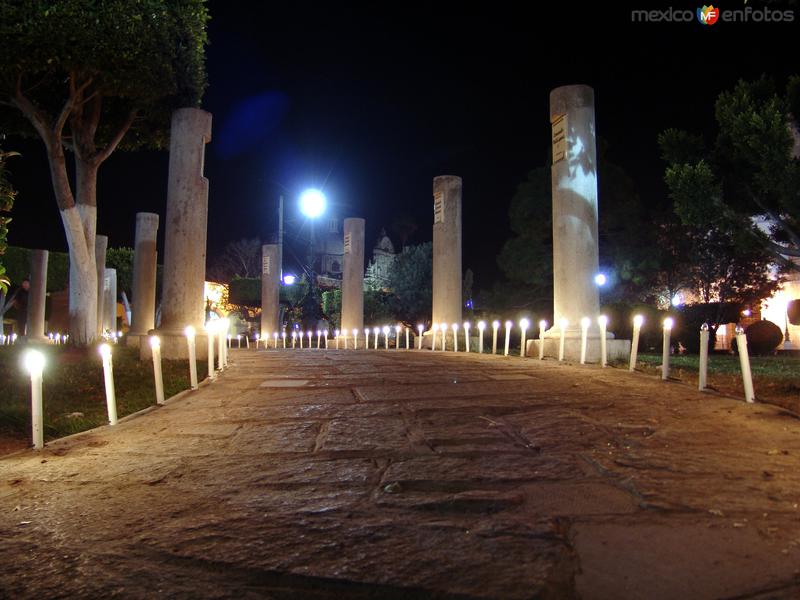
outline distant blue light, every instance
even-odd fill
[[[296,281],[296,276],[291,274],[288,274],[283,276],[283,281],[285,285],[293,285]]]

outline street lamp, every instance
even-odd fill
[[[314,220],[323,214],[327,203],[325,195],[319,190],[315,188],[309,188],[300,194],[299,207],[302,214],[310,220],[310,233],[308,261],[309,265],[309,290],[302,303],[305,324],[310,327],[316,327],[321,316],[320,302],[316,287],[315,259],[314,248]]]

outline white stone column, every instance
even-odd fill
[[[561,330],[559,324],[563,318],[568,320],[565,337],[565,359],[577,360],[580,354],[581,319],[589,317],[587,362],[598,362],[600,357],[599,301],[599,292],[594,280],[599,268],[598,213],[598,171],[596,147],[596,131],[593,89],[584,85],[571,85],[557,88],[550,92],[550,119],[552,130],[552,169],[554,313],[553,327],[546,333],[545,352],[548,356],[556,356]],[[624,340],[611,340],[607,346],[609,360],[625,358],[631,342]],[[529,356],[538,354],[538,340],[529,340],[526,350]]]
[[[47,339],[45,332],[45,312],[47,277],[48,258],[49,254],[47,250],[32,250],[31,255],[30,284],[27,317],[26,336],[27,340],[43,342]]]
[[[278,244],[262,245],[261,303],[262,308],[261,317],[261,337],[269,336],[270,340],[279,327],[280,306],[279,302],[281,265],[279,264],[280,256],[280,249]]]
[[[96,235],[95,240],[96,269],[97,271],[97,335],[99,336],[103,334],[104,302],[104,283],[106,254],[108,243],[108,237],[103,235]]]
[[[457,176],[437,176],[433,181],[434,213],[433,236],[433,254],[432,315],[434,323],[461,323],[463,302],[462,293],[462,179]]]
[[[364,327],[364,293],[363,286],[365,251],[365,220],[360,218],[348,218],[343,220],[344,246],[341,317],[341,329],[345,332],[351,333],[354,328],[361,332]]]
[[[104,308],[103,329],[113,333],[117,331],[117,278],[116,269],[106,267],[104,275],[104,297],[103,304]]]
[[[138,336],[145,335],[154,328],[155,316],[156,283],[157,265],[157,233],[159,221],[159,214],[149,213],[137,213],[136,220],[132,299],[133,303],[132,309],[131,328],[128,336]]]
[[[208,197],[209,182],[203,175],[205,144],[211,140],[212,114],[197,108],[180,108],[173,113],[170,134],[169,176],[165,225],[165,246],[160,328],[157,332],[161,339],[161,353],[163,358],[188,358],[188,349],[184,335],[185,328],[191,324],[197,332],[197,360],[205,359],[206,345],[204,341],[205,304],[204,291],[206,260]],[[143,359],[150,358],[150,344],[140,344],[140,355]]]

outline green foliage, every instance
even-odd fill
[[[339,328],[341,323],[341,309],[342,293],[340,289],[322,292],[322,309],[332,328]]]
[[[662,154],[667,163],[665,177],[676,212],[684,223],[701,227],[714,226],[746,233],[751,238],[757,241],[779,261],[787,265],[786,256],[800,256],[800,195],[796,193],[800,186],[800,161],[792,156],[793,140],[790,129],[797,126],[797,108],[800,104],[800,78],[794,76],[789,80],[785,93],[779,93],[773,81],[765,76],[752,82],[739,81],[733,90],[721,92],[715,104],[715,116],[719,131],[711,150],[700,149],[693,143],[697,138],[691,134],[668,129],[659,138]],[[767,218],[772,227],[771,235],[765,235],[751,217]]]
[[[261,278],[234,278],[229,285],[229,301],[232,305],[247,307],[261,307]]]
[[[198,105],[206,85],[204,58],[208,12],[203,0],[136,0],[106,0],[95,2],[84,0],[27,0],[23,2],[2,1],[0,9],[0,94],[7,97],[14,96],[18,80],[23,92],[43,111],[52,116],[58,115],[69,94],[69,84],[78,87],[88,81],[85,97],[92,95],[90,110],[101,108],[102,114],[95,141],[102,146],[108,143],[135,108],[140,115],[122,143],[129,149],[143,146],[163,147],[168,139],[169,115],[174,108]],[[4,124],[7,132],[33,134],[32,126],[17,114],[10,114]]]
[[[107,248],[106,259],[106,267],[116,269],[117,287],[118,294],[125,292],[129,300],[132,299],[133,271],[134,257],[134,249],[127,247]]]
[[[364,292],[364,315],[365,325],[370,326],[377,326],[397,320],[393,312],[391,305],[391,294],[382,290],[370,290]]]
[[[67,253],[59,252],[48,252],[47,282],[47,292],[67,290],[69,282],[69,257]],[[8,275],[13,284],[18,284],[24,279],[30,277],[31,250],[14,246],[9,246],[6,252],[5,259]]]
[[[16,196],[16,192],[8,179],[8,173],[6,167],[6,162],[8,158],[20,155],[15,152],[5,152],[0,149],[0,258],[5,253],[7,246],[8,225],[12,218],[3,215],[2,213],[7,213],[11,211]],[[0,292],[7,292],[10,281],[6,273],[6,267],[0,261]]]
[[[425,323],[429,320],[432,301],[432,242],[428,242],[412,246],[406,246],[401,253],[396,256],[389,269],[387,276],[387,286],[391,291],[388,301],[388,306],[394,320],[402,322],[407,326],[414,329],[418,323]]]

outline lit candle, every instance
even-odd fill
[[[422,350],[423,333],[424,327],[421,323],[417,326],[418,334],[418,340],[417,338],[418,345],[418,349]]]
[[[389,326],[384,326],[383,329],[384,338],[385,342],[385,349],[387,350],[389,349],[388,338],[390,330]]]
[[[312,330],[308,330],[306,333],[308,338],[308,349],[312,349],[312,342],[313,332]]]
[[[225,334],[224,330],[225,328],[223,319],[216,322],[216,328],[218,343],[218,371],[223,371],[225,364]]]
[[[255,333],[255,343],[256,349],[258,349],[258,345],[261,338],[260,334],[259,333]],[[265,350],[266,348],[266,342],[268,338],[266,336],[265,338]]]
[[[335,333],[335,346],[338,351],[339,348],[339,344],[340,330],[338,329],[336,329],[334,333]]]
[[[588,329],[591,322],[589,317],[583,317],[580,322],[581,326],[581,339],[580,360],[580,364],[585,364],[586,360],[587,347]]]
[[[370,330],[369,328],[365,328],[364,332],[365,336],[365,349],[368,350],[369,348],[369,340]]]
[[[157,404],[163,405],[165,401],[163,382],[163,377],[161,365],[160,339],[156,336],[151,336],[150,341],[154,371],[156,398]]]
[[[214,366],[214,330],[213,321],[206,322],[205,328],[207,339],[207,365],[208,377],[211,381],[216,378]]]
[[[374,327],[373,329],[374,341],[374,349],[377,350],[378,348],[379,339],[379,335],[380,331],[378,327]]]
[[[32,434],[33,444],[35,449],[42,449],[44,445],[43,436],[43,396],[42,392],[43,382],[43,370],[45,362],[45,358],[43,354],[36,350],[29,350],[25,353],[24,362],[25,366],[29,373],[31,381],[31,404],[32,426]]]
[[[663,335],[662,358],[662,380],[667,380],[669,376],[670,348],[670,342],[671,330],[674,324],[673,318],[667,317],[663,322]]]
[[[396,324],[395,329],[395,336],[396,348],[394,349],[399,350],[400,348],[400,337],[399,335],[401,330],[401,326]]]
[[[521,338],[520,357],[526,357],[526,336],[527,330],[530,325],[530,321],[526,318],[521,319],[519,324],[521,331]]]
[[[510,340],[511,329],[514,324],[509,320],[505,322],[505,337],[504,352],[504,356],[509,356]]]
[[[547,321],[543,320],[540,320],[539,325],[539,360],[543,360],[544,356],[544,349],[545,331],[547,327]]]
[[[644,319],[642,315],[635,315],[633,319],[633,329],[631,350],[629,366],[629,371],[634,371],[636,367],[640,334],[641,329]]]
[[[321,337],[322,333],[321,330],[317,330],[316,332],[317,338],[317,349],[320,349],[321,347]]]
[[[458,330],[459,326],[457,323],[453,323],[451,327],[452,327],[454,343],[454,352],[458,352],[458,342],[457,344],[458,336]]]
[[[600,336],[601,358],[601,367],[604,368],[607,366],[607,341],[606,336],[608,320],[608,317],[604,315],[600,315],[598,318],[598,324],[600,328]]]
[[[433,323],[431,328],[432,330],[432,351],[436,351],[436,342],[437,334],[439,329],[439,325],[437,323]]]
[[[484,342],[484,333],[486,326],[485,321],[479,321],[477,326],[479,331],[479,353],[483,354]]]
[[[297,338],[295,330],[292,330],[292,349],[294,349],[296,345],[296,338]]]
[[[708,353],[709,347],[709,327],[707,323],[703,323],[700,332],[700,343],[699,366],[699,378],[698,387],[700,391],[706,390],[707,384]]]
[[[560,335],[559,346],[559,353],[558,360],[563,362],[565,351],[565,336],[566,330],[568,326],[568,320],[565,318],[561,318],[559,322]]]
[[[409,347],[410,336],[409,333],[409,329],[407,326],[405,329],[405,334],[406,348],[408,351]]]
[[[446,340],[447,324],[445,323],[441,323],[440,325],[440,329],[442,333],[442,351],[446,351]]]
[[[754,389],[748,352],[746,335],[742,326],[737,326],[736,331],[736,335],[737,349],[739,354],[740,366],[742,374],[746,403],[755,403],[755,398]]]
[[[278,342],[279,334],[277,331],[273,333],[274,349],[276,349],[277,351],[278,346]]]
[[[244,337],[246,344],[246,348],[249,349],[249,335],[247,334],[245,334]]]
[[[324,336],[325,347],[326,351],[328,349],[329,339],[329,330],[326,329],[322,331]]]
[[[465,344],[466,352],[469,353],[470,351],[470,343],[469,334],[471,326],[470,322],[466,322],[463,324],[465,336]]]
[[[187,339],[190,374],[190,386],[192,390],[198,389],[198,382],[196,358],[196,352],[195,337],[196,333],[194,327],[188,325],[185,330],[185,335]]]
[[[358,344],[358,335],[359,331],[356,327],[352,330],[354,341],[354,350],[357,350]]]
[[[286,337],[287,335],[285,330],[283,330],[281,334],[282,339],[282,343],[283,349],[286,349]]]
[[[113,376],[112,355],[110,345],[104,343],[100,345],[99,349],[103,363],[105,387],[109,425],[117,425],[117,417],[116,402]]]
[[[497,319],[492,322],[493,333],[492,342],[492,354],[497,354],[498,331],[500,326],[500,323]]]

